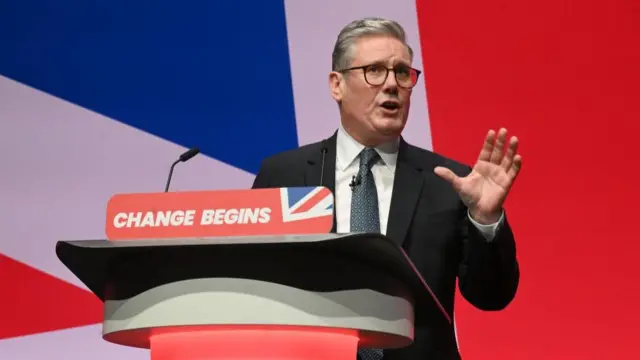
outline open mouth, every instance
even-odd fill
[[[387,110],[392,111],[394,111],[400,108],[400,104],[398,102],[392,101],[384,101],[380,106]]]

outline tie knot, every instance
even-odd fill
[[[378,157],[378,153],[372,148],[364,148],[360,154],[360,161],[361,167],[366,166],[367,168],[371,168],[371,167],[377,158]]]

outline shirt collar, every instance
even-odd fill
[[[359,143],[348,134],[341,124],[337,134],[337,165],[340,170],[344,170],[355,161],[357,160],[358,156],[365,146]],[[385,166],[394,172],[397,161],[399,138],[394,141],[385,143],[375,147],[375,149],[380,156]]]

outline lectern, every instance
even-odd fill
[[[150,349],[151,360],[292,359],[355,360],[358,347],[399,348],[412,344],[414,327],[421,323],[450,323],[451,319],[402,249],[390,239],[380,234],[322,234],[178,238],[160,239],[61,241],[56,244],[57,257],[104,303],[103,339],[117,344]]]
[[[224,359],[355,360],[358,348],[400,348],[411,344],[415,325],[428,322],[432,327],[452,321],[403,250],[390,239],[380,234],[330,234],[333,221],[333,194],[326,187],[301,187],[246,190],[129,194],[116,194],[107,203],[106,240],[62,241],[55,246],[58,257],[104,304],[103,339],[117,344],[150,349],[151,360],[220,360]]]

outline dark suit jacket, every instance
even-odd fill
[[[436,175],[432,170],[437,166],[446,166],[460,176],[470,173],[470,168],[432,152],[410,145],[401,139],[400,144],[388,222],[387,236],[401,245],[449,314],[453,318],[456,277],[459,281],[459,287],[464,298],[476,307],[485,310],[500,310],[506,307],[515,296],[519,280],[519,267],[517,262],[514,237],[506,219],[493,241],[488,242],[468,220],[466,208],[451,185]],[[322,177],[322,185],[335,191],[336,134],[326,140],[272,156],[264,160],[254,182],[253,188],[309,186],[318,186]],[[459,359],[453,325],[416,328],[413,344],[405,348],[385,351],[384,360],[422,360]],[[325,152],[323,170],[323,148]]]

